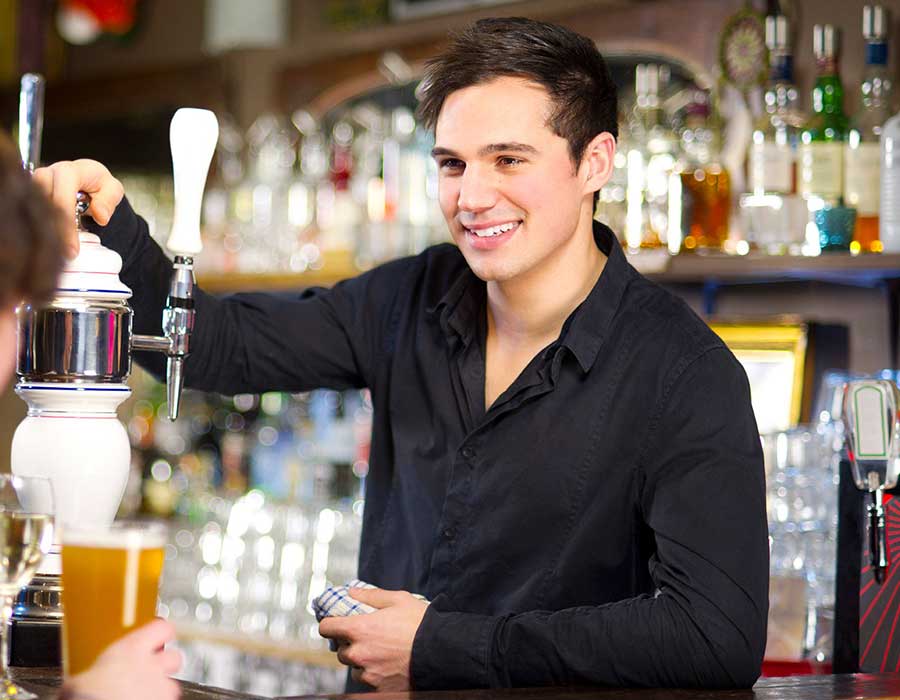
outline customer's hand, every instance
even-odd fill
[[[381,589],[367,589],[351,588],[349,594],[353,599],[377,609],[375,612],[345,617],[327,617],[319,623],[319,632],[322,636],[338,642],[338,660],[352,668],[351,675],[354,679],[372,686],[379,691],[401,691],[410,689],[410,664],[413,641],[429,604],[405,591],[389,591]]]
[[[157,619],[133,631],[109,646],[89,669],[67,680],[64,685],[63,697],[79,700],[174,700],[180,697],[180,685],[169,676],[179,670],[182,661],[180,651],[163,649],[165,644],[174,640],[176,631],[171,623]]]
[[[76,196],[78,191],[83,191],[92,196],[91,205],[87,213],[100,225],[106,225],[124,194],[124,187],[109,171],[105,166],[96,161],[85,159],[71,161],[62,161],[35,170],[34,179],[47,193],[55,204],[61,208],[66,215],[66,220],[71,222],[66,229],[66,245],[67,253],[71,258],[78,254],[79,244],[74,223]]]

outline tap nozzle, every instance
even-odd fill
[[[193,292],[194,282],[192,257],[176,256],[169,294],[163,314],[163,333],[170,343],[167,355],[167,382],[168,418],[174,421],[178,415],[183,384],[184,359],[190,354],[190,340],[193,328],[195,314]]]

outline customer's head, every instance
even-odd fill
[[[589,142],[599,133],[607,132],[617,137],[617,97],[615,85],[603,58],[591,40],[564,27],[524,18],[513,17],[481,19],[454,35],[447,49],[427,63],[423,84],[423,97],[418,109],[418,116],[428,128],[434,129],[446,98],[455,91],[502,77],[519,77],[540,85],[547,91],[552,105],[546,124],[553,132],[567,141],[571,158],[577,168]]]
[[[61,214],[23,169],[16,148],[6,136],[0,134],[0,239],[0,384],[6,381],[14,364],[15,346],[15,327],[14,306],[23,299],[38,303],[47,299],[52,295],[64,261]]]

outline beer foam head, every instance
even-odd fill
[[[120,549],[151,549],[164,547],[166,540],[166,530],[162,525],[138,523],[134,524],[125,524],[116,523],[106,528],[80,528],[76,526],[65,527],[61,532],[62,544],[81,547]]]

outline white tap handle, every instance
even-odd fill
[[[208,171],[218,138],[218,124],[215,114],[208,110],[181,107],[173,116],[170,127],[170,141],[173,164],[175,203],[172,230],[167,242],[168,250],[177,255],[192,256],[202,250],[200,234],[200,218],[203,194]]]

